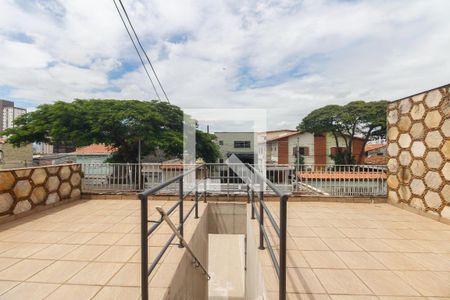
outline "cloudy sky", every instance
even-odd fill
[[[366,100],[395,99],[450,82],[450,16],[450,0],[395,0],[363,1],[313,0],[309,1],[179,0],[122,0],[152,60],[172,103],[184,108],[255,108],[268,110],[270,128],[294,128],[308,112],[323,105],[361,99]],[[0,98],[15,100],[18,106],[30,108],[57,100],[70,101],[75,98],[155,99],[155,95],[147,79],[111,0],[0,0]]]

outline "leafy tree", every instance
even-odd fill
[[[340,151],[339,142],[338,136],[342,136],[342,127],[339,121],[339,115],[341,111],[341,106],[337,105],[328,105],[321,108],[315,110],[308,114],[297,127],[297,130],[310,132],[316,135],[319,135],[326,132],[330,132],[334,136],[337,149]]]
[[[382,100],[380,101],[367,102],[361,101],[354,101],[342,106],[336,105],[328,105],[313,111],[307,116],[302,121],[297,128],[300,130],[311,132],[315,134],[321,134],[329,131],[334,136],[336,144],[337,152],[333,158],[336,163],[350,164],[355,162],[352,149],[355,137],[363,138],[362,149],[358,149],[359,155],[356,162],[361,163],[363,158],[364,150],[366,143],[371,139],[378,137],[385,137],[386,133],[386,113],[387,101]],[[343,138],[345,145],[345,150],[341,150],[339,143],[339,137]]]
[[[33,142],[42,142],[59,145],[85,146],[94,143],[103,143],[118,149],[108,161],[112,162],[137,162],[139,140],[141,143],[141,156],[153,153],[158,150],[163,151],[166,157],[181,157],[183,149],[183,111],[178,107],[164,102],[152,101],[122,100],[85,100],[77,99],[70,103],[58,101],[53,104],[47,104],[39,106],[36,111],[21,116],[15,122],[15,127],[6,130],[3,134],[8,135],[8,141],[17,146]],[[197,155],[207,161],[218,159],[218,150],[212,151],[216,145],[212,142],[214,136],[196,131],[202,137],[197,143]]]

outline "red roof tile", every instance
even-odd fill
[[[386,144],[366,144],[365,147],[365,151],[369,151],[381,148],[386,146]]]
[[[72,153],[74,154],[110,154],[116,151],[112,146],[108,146],[104,144],[93,144],[88,146],[77,148],[75,152]]]

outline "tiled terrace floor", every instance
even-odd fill
[[[10,223],[0,225],[0,299],[77,299],[140,299],[140,234],[140,221],[139,200],[89,200],[63,206],[32,215]],[[149,251],[150,260],[156,255],[171,234],[169,228],[161,226],[149,242],[152,246]],[[151,201],[149,212],[155,212],[155,205],[172,206],[174,202]],[[165,289],[152,288],[152,295],[162,294]],[[185,204],[185,210],[192,206],[189,202]],[[150,219],[159,219],[155,213]]]
[[[300,203],[290,202],[288,208],[288,230],[287,285],[288,299],[406,299],[423,298],[434,299],[441,298],[450,299],[450,226],[406,211],[387,204],[314,203]],[[266,250],[262,257],[266,269],[265,282],[272,298],[277,300],[277,279]],[[269,203],[271,211],[277,211],[277,204]]]
[[[413,214],[386,204],[304,203],[291,202],[289,206],[288,273],[288,285],[289,299],[402,299],[406,297],[450,298],[450,226]],[[43,212],[0,226],[0,299],[139,299],[139,286],[139,202],[135,200],[91,200],[82,201]],[[277,280],[267,256],[264,257],[266,284],[274,300]],[[165,226],[149,241],[153,248],[149,251],[152,257],[171,234]],[[149,210],[154,211],[154,206],[163,204],[170,207],[173,203],[152,201]],[[277,211],[276,203],[268,203],[272,210]],[[153,295],[159,291],[155,289]]]

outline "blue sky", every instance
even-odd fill
[[[341,1],[335,0],[295,1],[291,0],[227,1],[192,0],[180,1],[157,0],[123,0],[138,32],[173,103],[185,108],[262,108],[270,111],[268,123],[270,128],[294,128],[308,112],[323,105],[344,103],[354,100],[391,100],[448,83],[450,79],[450,62],[447,58],[450,47],[449,19],[450,2],[445,0],[379,1]],[[70,101],[75,98],[155,99],[155,95],[122,25],[111,0],[26,0],[0,0],[0,98],[16,100],[17,105],[31,109],[42,103],[50,103],[57,100]]]

